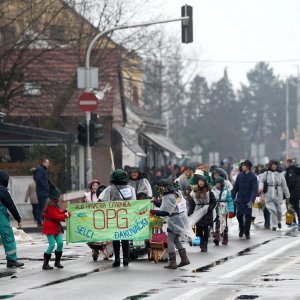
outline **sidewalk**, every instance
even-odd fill
[[[25,219],[27,220],[22,220],[22,229],[23,229],[25,233],[42,233],[43,226],[37,226],[37,223],[32,219]],[[17,224],[14,220],[13,220],[11,220],[11,224],[13,227],[18,225]],[[64,230],[65,228],[65,224],[62,223]]]

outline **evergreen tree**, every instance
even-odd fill
[[[239,100],[241,101],[242,109],[241,113],[243,118],[242,129],[245,138],[246,154],[250,156],[250,143],[257,143],[266,143],[266,153],[271,157],[279,157],[282,150],[280,147],[280,136],[285,130],[285,95],[283,82],[279,80],[278,76],[274,75],[273,70],[266,62],[261,62],[256,65],[254,69],[249,71],[247,75],[248,81],[248,85],[242,85],[239,94]]]
[[[209,125],[208,132],[208,139],[207,150],[210,152],[219,152],[220,158],[221,160],[228,156],[240,157],[241,153],[240,136],[241,138],[240,125],[240,115],[239,113],[240,105],[237,101],[232,84],[228,77],[227,71],[225,68],[223,77],[219,81],[215,82],[211,85],[209,97],[209,103],[208,103],[205,115],[206,121]]]

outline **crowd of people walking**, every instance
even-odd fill
[[[165,174],[159,169],[152,169],[150,174],[145,174],[137,167],[127,167],[123,169],[117,169],[112,172],[109,186],[101,185],[100,181],[96,179],[89,183],[89,190],[84,194],[83,201],[88,202],[131,200],[140,199],[152,201],[156,208],[151,211],[151,215],[167,217],[168,248],[169,264],[164,267],[168,269],[175,269],[190,263],[186,250],[179,237],[183,235],[192,239],[196,236],[200,237],[200,252],[207,252],[210,238],[216,246],[222,245],[226,246],[230,240],[230,228],[228,220],[237,217],[240,238],[251,239],[251,224],[255,222],[254,208],[258,205],[263,212],[265,228],[273,230],[281,229],[283,220],[282,207],[284,201],[289,211],[295,212],[292,225],[299,224],[300,214],[299,202],[300,196],[300,168],[289,158],[283,166],[279,161],[271,160],[266,166],[260,165],[254,167],[248,159],[226,169],[218,166],[209,167],[204,163],[200,163],[195,166],[189,165],[181,166],[168,164]],[[61,261],[63,246],[62,234],[60,222],[64,222],[70,215],[69,211],[59,209],[60,190],[48,179],[47,170],[49,166],[49,159],[43,159],[40,164],[34,171],[34,183],[29,187],[25,197],[25,202],[29,197],[33,208],[33,214],[38,225],[43,227],[43,232],[47,237],[49,245],[44,254],[43,270],[49,270],[54,269],[49,264],[52,253],[55,248],[55,267],[62,268]],[[11,213],[21,228],[21,218],[7,190],[9,176],[6,171],[0,170],[0,233],[6,254],[7,267],[19,267],[24,264],[18,262],[16,252],[16,246],[9,220],[7,210]],[[123,259],[123,265],[127,266],[130,260],[128,240],[116,241],[113,244],[115,259],[112,266],[119,267],[121,262],[120,257],[120,248],[122,245]],[[180,264],[176,262],[176,247],[181,259]],[[35,197],[33,192],[33,188],[37,189]]]

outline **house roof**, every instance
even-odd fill
[[[178,157],[180,158],[186,155],[186,152],[175,145],[171,139],[161,134],[154,133],[150,132],[143,132],[142,134],[148,139],[164,149],[174,154]]]
[[[162,120],[160,120],[156,114],[151,111],[147,110],[144,108],[139,107],[131,101],[127,99],[126,102],[126,107],[128,107],[128,109],[141,118],[143,122],[149,124],[153,124],[156,126],[166,127],[166,123]]]
[[[67,48],[59,48],[43,53],[41,60],[35,61],[25,69],[24,76],[24,81],[39,84],[41,89],[40,95],[24,96],[22,92],[16,97],[11,100],[9,110],[4,112],[13,117],[19,117],[26,116],[37,117],[50,116],[56,112],[64,116],[83,116],[85,113],[80,110],[78,103],[78,98],[83,91],[76,88],[76,84],[78,61],[78,55],[73,49]],[[99,79],[99,86],[101,90],[109,83],[111,88],[106,91],[104,96],[95,112],[103,116],[112,116],[114,103],[115,99],[118,95],[117,80],[116,72],[114,68],[114,64],[111,60],[110,69],[105,71],[109,82]],[[45,51],[40,49],[30,49],[30,55],[33,55],[34,50],[38,56],[38,52]]]
[[[134,153],[138,156],[145,157],[146,155],[143,149],[139,146],[136,132],[132,131],[127,128],[123,127],[115,127],[114,129],[120,134],[125,145]]]

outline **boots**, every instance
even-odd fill
[[[200,243],[201,252],[207,252],[207,242],[202,242],[204,243]]]
[[[63,267],[60,262],[61,261],[62,251],[55,251],[55,262],[54,266],[58,268],[63,268]]]
[[[227,227],[226,227],[223,233],[223,238],[222,243],[223,245],[227,245],[228,243],[228,231]]]
[[[92,255],[93,261],[97,261],[98,259],[99,254],[99,250],[97,250],[93,249],[92,251]]]
[[[214,237],[213,241],[216,246],[219,246],[220,236],[219,231],[216,231],[213,235],[213,239]]]
[[[120,241],[116,240],[113,241],[113,246],[115,258],[115,260],[112,265],[113,269],[115,267],[119,267],[120,265]]]
[[[129,241],[125,240],[123,240],[121,241],[122,245],[123,259],[123,266],[128,266],[129,262]]]
[[[176,257],[176,253],[174,252],[170,253],[169,254],[169,264],[165,266],[164,267],[164,268],[169,269],[177,269]]]
[[[181,262],[176,266],[178,267],[182,267],[190,264],[190,262],[188,258],[186,253],[186,249],[184,248],[178,250],[179,252],[179,256],[180,254]]]
[[[7,267],[10,268],[16,267],[20,267],[24,266],[24,263],[20,263],[16,260],[7,260]]]
[[[213,235],[213,241],[216,246],[219,246],[220,238],[220,222],[219,217],[217,217],[215,229],[215,231]]]
[[[120,259],[119,258],[115,258],[115,260],[112,265],[113,269],[115,267],[119,267],[120,265]]]
[[[223,236],[222,244],[225,245],[229,244],[228,243],[228,234],[226,233],[224,233]]]
[[[44,270],[51,270],[54,268],[49,265],[49,262],[51,258],[51,254],[44,253],[43,267],[41,268]]]

